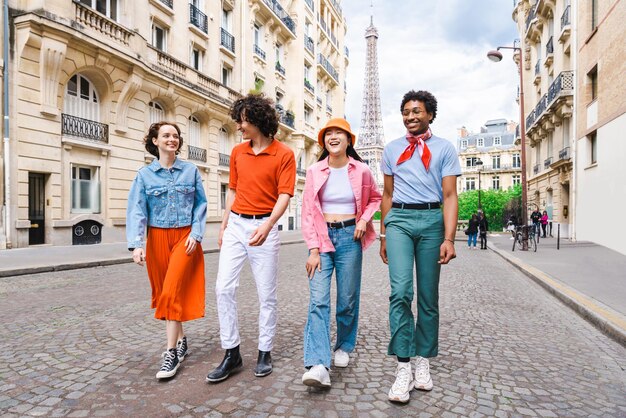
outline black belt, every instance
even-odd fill
[[[336,222],[327,222],[327,226],[331,228],[344,228],[350,226],[356,225],[356,218],[355,220],[354,218],[349,220]]]
[[[260,219],[265,218],[271,216],[271,211],[270,213],[260,214],[241,214],[231,210],[232,213],[239,216],[243,218],[250,219]]]
[[[408,203],[410,204],[405,203],[401,203],[393,202],[392,205],[393,208],[420,210],[437,209],[441,207],[441,205],[439,202],[427,203],[420,203],[416,204]]]

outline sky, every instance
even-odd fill
[[[378,68],[384,135],[386,143],[405,134],[399,109],[402,97],[409,90],[429,90],[438,100],[437,116],[431,127],[434,134],[456,143],[458,128],[463,126],[477,133],[487,120],[503,118],[518,122],[520,109],[515,101],[520,77],[510,51],[503,50],[504,59],[496,64],[486,57],[487,52],[499,46],[510,46],[519,35],[512,17],[513,2],[509,0],[442,0],[438,1],[412,0],[374,0],[372,9],[368,0],[342,0],[341,4],[348,28],[345,41],[350,57],[347,76],[346,116],[357,136],[361,124],[362,96],[365,80],[366,40],[364,36],[372,15],[379,34],[378,43]]]

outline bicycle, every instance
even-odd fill
[[[523,226],[517,226],[514,233],[514,240],[513,244],[512,251],[515,251],[516,245],[519,251],[523,249]],[[531,227],[526,227],[528,231],[528,250],[535,252],[537,251],[537,243],[535,235],[535,228]]]

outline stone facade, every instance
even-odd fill
[[[298,0],[282,2],[263,0],[210,2],[206,1],[175,2],[171,0],[149,0],[108,2],[39,0],[35,1],[9,1],[12,28],[10,72],[11,121],[9,155],[3,155],[2,168],[10,161],[8,188],[3,177],[0,188],[4,196],[9,189],[9,234],[0,228],[2,246],[20,247],[41,243],[56,245],[124,241],[126,198],[137,169],[153,159],[144,149],[141,141],[151,122],[166,119],[180,125],[185,142],[180,157],[194,162],[200,168],[209,202],[207,235],[216,233],[222,215],[224,188],[228,183],[230,150],[241,139],[227,112],[235,99],[252,91],[262,92],[276,101],[281,120],[278,138],[293,148],[298,166],[296,193],[278,226],[283,229],[297,229],[305,168],[315,161],[319,151],[315,132],[332,116],[344,115],[345,76],[348,59],[344,43],[346,25],[339,4],[333,0]]]

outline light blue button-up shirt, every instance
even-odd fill
[[[157,159],[153,160],[151,164],[139,170],[129,192],[126,223],[126,234],[129,249],[140,248],[144,247],[146,226],[161,228],[179,228],[191,225],[191,237],[200,243],[203,237],[206,223],[207,201],[199,171],[195,165],[176,158],[173,166],[169,169],[163,168]]]
[[[448,176],[461,176],[461,169],[456,150],[453,144],[445,139],[434,135],[425,142],[431,153],[431,159],[428,172],[425,168],[417,149],[415,151],[411,159],[397,166],[397,160],[409,144],[405,136],[397,139],[387,144],[384,150],[381,165],[383,173],[394,177],[394,185],[392,201],[398,203],[425,203],[442,202],[443,198],[442,185],[442,178]]]

